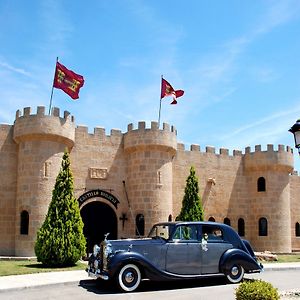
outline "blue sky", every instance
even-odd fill
[[[161,121],[175,126],[178,131],[178,141],[184,143],[187,149],[193,144],[199,144],[203,151],[206,145],[215,146],[217,153],[220,147],[245,151],[245,147],[261,144],[264,151],[268,144],[294,145],[293,136],[287,131],[300,116],[300,2],[296,0],[248,0],[179,0],[107,0],[75,1],[33,0],[29,1],[15,0],[0,0],[0,104],[0,123],[13,124],[16,110],[29,106],[45,105],[48,112],[56,58],[68,68],[85,77],[85,84],[80,93],[80,99],[74,101],[61,90],[54,89],[53,106],[70,111],[75,117],[77,125],[87,125],[91,134],[95,127],[105,127],[108,135],[113,127],[126,132],[129,122],[137,125],[138,121],[158,121],[161,75],[172,84],[175,89],[184,89],[185,95],[178,99],[178,105],[170,105],[171,99],[162,99]],[[295,164],[298,171],[300,158],[295,153]]]

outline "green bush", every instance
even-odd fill
[[[204,212],[203,210],[201,198],[199,194],[199,190],[198,179],[195,172],[195,168],[192,166],[190,169],[190,174],[187,178],[186,180],[185,193],[183,198],[181,211],[179,215],[176,217],[176,221],[203,221],[204,219]]]
[[[73,191],[73,176],[70,167],[70,162],[68,152],[66,151],[63,157],[61,169],[57,177],[54,189],[52,195],[52,200],[49,206],[48,212],[44,222],[37,234],[37,239],[35,245],[35,251],[37,258],[37,260],[47,266],[54,267],[72,266],[78,261],[85,252],[86,241],[83,232],[83,222],[81,218],[78,202],[74,196]]]
[[[280,298],[277,289],[273,287],[270,283],[260,280],[248,280],[250,281],[245,281],[239,285],[239,286],[236,290],[236,300],[279,300]]]

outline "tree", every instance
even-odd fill
[[[67,266],[74,265],[81,257],[85,252],[86,241],[83,232],[83,222],[81,218],[78,202],[74,196],[73,177],[70,167],[70,161],[68,152],[66,150],[63,156],[61,169],[57,177],[54,189],[52,193],[52,199],[44,222],[37,234],[37,239],[35,245],[35,251],[38,261],[48,266]]]
[[[195,174],[195,170],[193,166],[190,169],[190,174],[187,179],[186,182],[185,192],[184,197],[182,203],[182,208],[180,213],[176,218],[177,221],[203,221],[204,219],[204,213],[202,205],[201,197],[199,196],[199,192],[198,179]]]

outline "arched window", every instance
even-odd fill
[[[295,231],[296,237],[300,237],[300,225],[298,221],[295,225]]]
[[[262,192],[266,191],[266,182],[264,177],[259,177],[257,181],[257,190],[258,192]]]
[[[142,214],[138,214],[136,217],[136,235],[140,236],[144,236],[145,232],[145,223],[144,216]]]
[[[171,213],[168,217],[168,222],[171,222],[172,221],[172,217]]]
[[[23,210],[20,215],[20,234],[23,235],[28,235],[29,227],[29,213],[27,211]]]
[[[259,219],[259,236],[267,236],[268,234],[268,223],[266,218],[264,217],[263,217]]]
[[[239,218],[238,221],[238,232],[239,236],[245,236],[245,222],[243,218]]]
[[[215,218],[214,217],[210,217],[208,220],[208,221],[215,222]]]
[[[225,219],[224,217],[224,224],[229,225],[230,227],[231,223],[230,219],[226,217]]]

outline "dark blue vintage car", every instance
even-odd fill
[[[100,246],[95,245],[89,260],[87,271],[90,277],[108,280],[114,280],[122,291],[129,292],[136,290],[143,279],[147,279],[159,281],[166,280],[179,280],[218,276],[225,276],[229,283],[238,283],[243,279],[244,273],[253,273],[262,271],[262,265],[258,263],[253,251],[248,241],[242,240],[232,227],[220,223],[210,222],[168,222],[154,225],[149,234],[148,238],[140,239],[107,240],[107,235]]]

